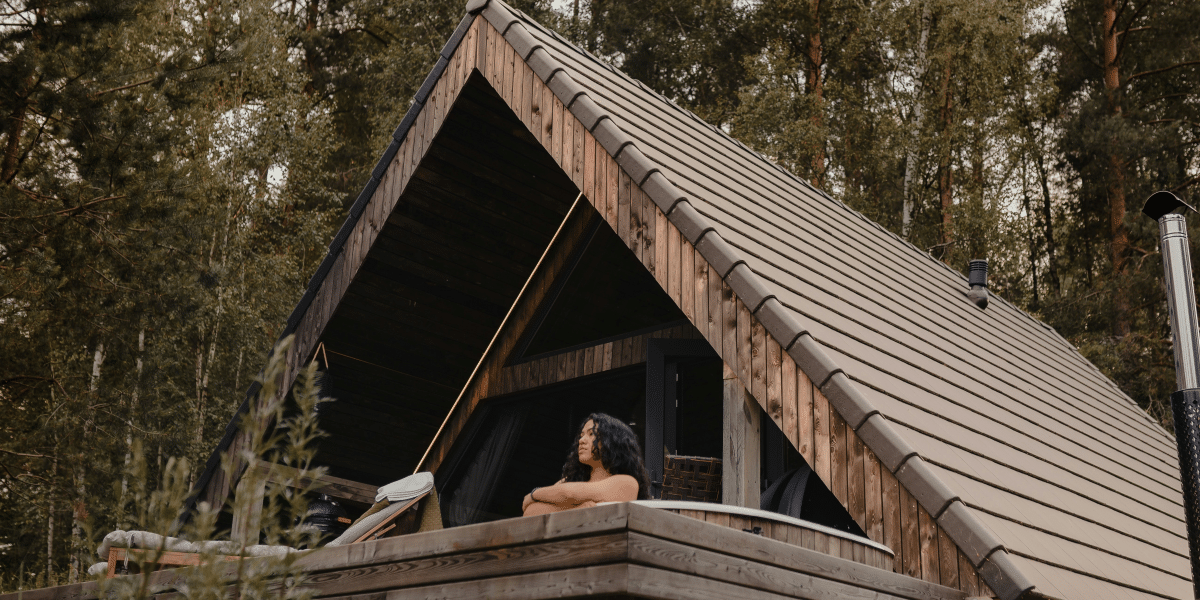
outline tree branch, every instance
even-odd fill
[[[1188,61],[1162,68],[1149,71],[1145,71],[1129,76],[1125,82],[1127,84],[1132,81],[1139,78],[1158,74],[1187,66],[1200,65],[1200,60]]]

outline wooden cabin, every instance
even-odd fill
[[[965,277],[498,0],[470,0],[466,15],[412,104],[283,333],[295,335],[287,379],[316,359],[328,372],[319,463],[329,468],[328,489],[354,510],[365,510],[377,487],[417,471],[433,471],[446,529],[320,550],[302,559],[318,596],[545,598],[556,597],[724,598],[1182,598],[1193,594],[1174,439],[1052,329],[997,297],[983,310],[968,300]],[[640,436],[656,494],[663,494],[682,456],[709,462],[707,499],[605,505],[539,517],[520,518],[520,499],[530,488],[555,481],[580,420],[598,410],[627,421]],[[198,484],[196,499],[219,503],[237,486],[244,464],[224,473],[218,455],[246,444],[235,418]],[[812,472],[799,519],[761,510],[763,491],[798,469]],[[233,515],[234,528],[254,527],[247,515]]]

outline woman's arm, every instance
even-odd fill
[[[637,499],[638,489],[637,481],[630,475],[615,475],[597,482],[560,482],[550,487],[540,488],[536,491],[536,498],[528,498],[533,501],[556,505],[577,505],[589,501],[595,503],[615,501],[631,501]]]

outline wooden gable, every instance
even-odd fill
[[[1047,524],[1056,520],[1103,528],[1110,512],[1123,524],[1130,516],[1076,502],[1045,520],[1047,502],[1062,492],[1042,490],[1058,484],[1037,464],[1005,476],[1011,488],[987,471],[995,468],[960,452],[979,446],[1014,455],[995,434],[981,435],[993,421],[1017,432],[1009,416],[1029,407],[1057,423],[1075,422],[1022,397],[1015,408],[968,413],[952,388],[975,374],[960,375],[935,355],[900,326],[872,330],[853,317],[843,319],[859,334],[835,349],[816,342],[817,330],[795,323],[777,280],[796,275],[744,248],[758,248],[748,206],[713,204],[712,212],[724,211],[746,221],[746,232],[710,224],[664,174],[708,167],[712,181],[687,181],[691,195],[707,194],[705,185],[729,185],[730,178],[649,136],[653,131],[686,130],[686,117],[664,114],[666,103],[642,105],[621,95],[651,95],[589,63],[590,59],[498,1],[475,2],[402,124],[339,240],[294,319],[297,339],[288,377],[309,360],[322,342],[343,335],[339,319],[351,315],[346,299],[389,237],[382,233],[417,195],[431,192],[434,170],[442,145],[483,91],[494,105],[474,114],[493,127],[454,172],[488,171],[488,150],[521,141],[522,156],[557,188],[544,198],[551,207],[521,264],[539,264],[522,288],[523,275],[508,278],[503,298],[516,300],[506,315],[491,312],[491,327],[477,320],[475,338],[459,341],[476,350],[443,385],[431,414],[448,415],[444,422],[426,423],[409,438],[410,453],[427,451],[418,468],[438,469],[477,407],[489,398],[640,362],[649,332],[516,365],[510,361],[527,327],[576,250],[590,219],[602,218],[695,328],[664,335],[701,335],[721,357],[735,382],[750,393],[868,535],[896,551],[895,571],[970,592],[1015,599],[1033,586],[1028,576],[1037,576],[1039,589],[1054,595],[1054,580],[1071,581],[1060,590],[1087,590],[1093,580],[1138,596],[1175,588],[1133,572],[1145,566],[1098,541],[1082,546]],[[1078,387],[1103,398],[1106,392],[1056,341],[1002,305],[995,310],[1005,335],[1027,335],[1038,353],[1062,373],[1048,383],[1054,390]],[[1170,564],[1177,540],[1158,531],[1131,522],[1128,545]],[[626,117],[640,119],[634,140],[571,74],[589,79],[590,92],[615,94],[605,106],[621,105]],[[1133,463],[1157,465],[1158,440],[1102,442],[1105,447],[1135,448]],[[907,256],[897,264],[915,269],[930,303],[939,273]],[[897,379],[895,390],[866,386],[850,370]],[[235,477],[209,477],[207,498],[222,499]],[[1083,489],[1105,487],[1108,474],[1070,465],[1071,473],[1090,473]],[[1171,514],[1174,500],[1165,492],[1146,495],[1153,510]],[[966,416],[944,424],[923,415],[943,405]],[[1112,403],[1103,409],[1125,421],[1124,431],[1147,429]],[[589,209],[556,222],[579,193]],[[812,257],[813,278],[832,277],[821,257]],[[1088,553],[1093,565],[1070,565],[1064,554]],[[1097,566],[1105,560],[1122,567],[1117,580]],[[1005,403],[1017,393],[987,379]],[[1003,364],[997,369],[1027,377],[1028,367]],[[852,218],[826,207],[830,222]],[[1117,463],[1115,480],[1134,481]],[[868,237],[867,243],[881,248],[893,242]],[[920,409],[896,408],[895,396]],[[939,439],[941,426],[960,439]],[[1105,434],[1088,432],[1076,446]],[[487,180],[505,186],[506,172]],[[756,180],[747,186],[777,194]],[[1003,544],[991,528],[1005,526]],[[870,230],[854,221],[846,231]],[[235,431],[224,447],[238,447]],[[736,251],[722,238],[738,239]],[[962,454],[964,466],[950,464]],[[760,253],[776,252],[763,243]]]

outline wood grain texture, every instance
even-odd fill
[[[766,389],[765,409],[770,418],[775,422],[776,426],[783,428],[785,425],[784,410],[782,398],[782,373],[781,350],[780,345],[768,334],[764,332],[766,355],[765,367]],[[794,429],[791,440],[794,446]]]
[[[941,527],[937,527],[936,535],[937,539],[939,560],[939,576],[941,584],[949,587],[958,588],[960,580],[959,573],[959,553],[957,547]]]
[[[866,519],[865,462],[865,448],[863,443],[854,431],[847,426],[846,431],[847,473],[847,499],[848,511],[853,519],[867,532],[868,524]]]
[[[849,507],[847,492],[847,477],[848,473],[846,424],[844,420],[831,404],[828,409],[830,428],[829,444],[830,448],[830,490],[841,502],[843,506]]]
[[[682,283],[681,264],[681,247],[682,237],[677,229],[668,222],[666,234],[667,238],[667,282],[666,291],[676,305],[682,307],[681,288]]]
[[[883,529],[883,511],[882,502],[883,498],[882,483],[882,471],[886,471],[872,450],[864,447],[865,493],[866,497],[865,506],[865,523],[864,530],[870,539],[882,542],[884,538]]]
[[[831,438],[830,407],[827,399],[810,384],[813,400],[814,446],[814,460],[812,464],[812,468],[827,486],[831,488],[831,454],[832,442]]]
[[[695,270],[696,253],[693,246],[681,236],[680,241],[680,307],[684,315],[690,322],[698,324],[700,322],[696,319]]]
[[[750,350],[751,370],[750,388],[753,395],[764,408],[769,408],[768,400],[766,392],[766,373],[767,369],[766,342],[767,335],[764,327],[758,319],[748,313],[751,332],[751,346]]]
[[[741,299],[734,298],[734,308],[736,321],[735,340],[737,360],[737,367],[735,371],[741,381],[749,385],[752,381],[753,359],[752,361],[753,348],[751,314]]]
[[[940,572],[938,527],[930,514],[926,511],[924,507],[918,506],[920,569],[920,578],[926,581],[936,583],[940,582]]]

